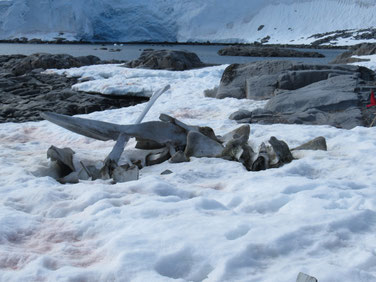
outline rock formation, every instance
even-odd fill
[[[85,93],[71,90],[71,86],[77,82],[77,79],[54,74],[47,74],[43,73],[44,69],[49,68],[67,68],[74,67],[96,63],[104,63],[94,56],[80,57],[73,57],[69,55],[39,54],[35,54],[30,56],[18,55],[0,56],[0,123],[5,122],[20,122],[41,120],[39,113],[45,111],[49,111],[67,115],[84,114],[107,109],[124,107],[147,101],[147,98],[137,97],[132,97],[118,98],[94,94]]]
[[[172,50],[161,50],[145,49],[141,54],[139,58],[126,63],[125,66],[132,68],[159,69],[180,71],[203,67],[208,66],[203,63],[195,53],[186,51]]]
[[[236,46],[231,46],[225,47],[219,50],[218,54],[222,56],[238,56],[261,57],[308,57],[321,58],[326,57],[322,54],[317,52],[301,51],[291,49],[275,47],[271,47],[259,46],[256,47],[252,46],[248,46],[238,45]]]
[[[223,74],[219,88],[206,92],[217,98],[231,97],[241,99],[246,98],[256,100],[269,100],[264,108],[250,112],[245,109],[239,110],[229,117],[241,123],[261,123],[265,124],[276,123],[287,123],[329,125],[349,129],[359,125],[366,126],[370,124],[370,113],[373,109],[365,110],[369,97],[369,87],[376,87],[375,73],[367,68],[349,65],[314,65],[284,61],[264,61],[245,64],[234,64],[227,67]]]
[[[347,51],[341,54],[334,59],[331,63],[332,64],[345,64],[364,61],[369,61],[368,59],[354,58],[352,57],[355,56],[361,56],[372,55],[376,54],[376,44],[374,43],[361,43],[363,44],[358,44],[353,46]]]

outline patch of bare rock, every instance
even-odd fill
[[[180,71],[204,67],[209,65],[202,62],[196,54],[192,52],[187,51],[171,50],[163,50],[145,49],[141,54],[139,58],[131,61],[125,64],[126,67],[132,68],[159,69],[178,71]]]
[[[363,56],[372,55],[376,54],[376,44],[374,43],[364,43],[356,45],[355,45],[350,48],[351,49],[343,53],[334,59],[331,63],[334,64],[345,64],[352,63],[356,62],[369,61],[368,59],[354,58],[352,57],[355,56]]]
[[[229,97],[239,99],[268,100],[265,107],[252,111],[245,109],[240,109],[232,114],[229,118],[241,123],[256,123],[267,124],[280,123],[295,124],[328,125],[348,129],[358,126],[369,126],[373,120],[375,109],[365,107],[369,101],[370,89],[376,86],[375,73],[371,70],[363,67],[348,65],[330,65],[308,64],[285,61],[263,61],[244,64],[233,64],[225,69],[218,88],[205,91],[205,95],[221,99]]]
[[[299,51],[294,49],[274,47],[264,46],[250,46],[236,45],[234,46],[228,46],[223,48],[218,51],[218,54],[222,56],[238,56],[261,57],[310,57],[319,58],[326,57],[322,54],[317,52],[305,51]]]

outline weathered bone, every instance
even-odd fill
[[[186,144],[186,133],[179,127],[173,124],[159,121],[153,121],[137,124],[125,125],[121,125],[105,122],[63,115],[52,113],[42,113],[44,118],[54,123],[71,131],[85,136],[104,141],[109,140],[116,140],[122,133],[130,136],[148,140],[151,140],[161,144],[165,144],[170,143],[178,146]]]
[[[124,164],[126,165],[119,166],[114,169],[113,174],[112,176],[115,183],[119,183],[137,180],[139,179],[139,170],[137,166],[135,165],[129,166],[128,164]]]
[[[131,137],[125,134],[120,134],[117,140],[117,141],[112,150],[104,162],[104,167],[108,163],[112,162],[117,164],[126,145],[130,138]],[[149,101],[141,114],[135,122],[135,124],[137,124],[141,123],[143,119],[146,115],[157,99],[165,92],[169,89],[170,89],[170,85],[166,85],[165,87],[155,92]],[[127,164],[131,165],[129,160]]]
[[[224,148],[221,144],[215,141],[203,134],[199,132],[195,131],[190,131],[187,136],[187,145],[184,152],[187,157],[220,157]]]
[[[178,126],[185,130],[186,130],[187,133],[191,131],[199,132],[204,135],[216,141],[217,142],[221,142],[216,136],[213,129],[209,127],[204,127],[188,125],[177,119],[166,114],[161,114],[159,118],[162,121],[169,122]]]
[[[288,146],[284,141],[280,140],[279,141],[276,137],[272,136],[269,141],[269,142],[273,148],[273,149],[277,156],[279,161],[278,164],[278,165],[282,165],[288,163],[290,163],[293,159],[293,157]]]
[[[76,170],[75,169],[73,162],[73,156],[75,153],[72,149],[68,148],[59,148],[52,145],[48,150],[47,153],[47,158],[49,158],[53,161],[56,161],[63,171],[64,170],[71,172]]]
[[[249,125],[244,125],[239,128],[230,132],[224,136],[224,137],[220,140],[224,142],[225,146],[225,147],[222,153],[222,157],[226,159],[239,161],[244,151],[243,146],[247,144],[249,138],[250,130]]]
[[[113,140],[117,140],[118,136],[122,131],[121,125],[105,122],[100,121],[68,116],[49,112],[45,112],[40,115],[45,119],[60,126],[78,134],[95,139],[103,141]]]
[[[218,137],[218,138],[221,142],[225,144],[231,140],[239,138],[241,136],[247,136],[247,141],[248,141],[250,133],[250,128],[249,124],[245,124],[247,125],[243,125],[222,136]]]
[[[327,151],[327,147],[326,140],[324,137],[320,136],[301,145],[300,146],[293,149],[291,150],[322,150]]]
[[[122,126],[110,123],[77,118],[70,118],[66,116],[49,113],[41,113],[42,117],[54,123],[79,134],[104,141],[112,139],[117,141],[112,150],[104,162],[104,165],[100,171],[101,177],[105,178],[109,177],[114,169],[118,166],[118,162],[127,143],[132,135],[127,134]],[[170,88],[170,85],[168,85],[154,93],[152,97],[141,114],[138,118],[135,123],[139,125],[154,103],[160,96]],[[131,161],[127,160],[128,165],[131,165]]]
[[[164,148],[162,151],[155,153],[150,153],[146,156],[146,160],[145,162],[146,166],[150,166],[152,165],[159,164],[168,160],[170,157],[171,156],[168,148]]]
[[[269,168],[269,156],[268,156],[265,143],[262,143],[260,146],[258,156],[257,158],[252,165],[251,171],[257,171],[264,170]]]
[[[242,148],[243,151],[239,161],[243,164],[248,171],[251,171],[254,157],[255,154],[252,148],[248,144],[244,144]]]

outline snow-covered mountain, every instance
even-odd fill
[[[314,41],[314,38],[308,39],[313,34],[349,29],[359,30],[376,26],[376,1],[372,0],[191,0],[0,0],[0,39],[20,37],[50,39],[59,35],[68,39],[102,41],[160,41],[245,42],[259,41],[266,37],[270,37],[269,43],[308,43]]]

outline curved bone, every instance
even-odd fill
[[[151,140],[161,144],[165,144],[170,143],[174,145],[186,145],[186,132],[181,128],[171,123],[156,121],[152,121],[138,124],[126,125],[121,125],[89,119],[74,117],[53,113],[41,113],[42,117],[49,121],[76,133],[92,138],[104,141],[111,140],[117,140],[120,134],[125,134],[130,136],[148,140]]]
[[[131,137],[123,133],[121,134],[120,134],[113,148],[110,153],[106,158],[104,161],[104,165],[102,169],[102,171],[106,170],[107,172],[109,169],[111,164],[117,165],[118,162],[130,138]],[[146,106],[141,114],[135,122],[135,124],[137,124],[141,123],[143,119],[146,115],[157,99],[165,92],[169,89],[170,89],[170,85],[166,85],[165,87],[156,91],[148,102]],[[128,165],[132,165],[129,159],[127,157],[127,161]]]
[[[205,126],[205,127],[196,126],[188,125],[177,119],[166,114],[161,114],[159,118],[162,121],[172,123],[186,130],[187,135],[189,131],[193,131],[198,132],[204,135],[217,142],[221,142],[216,136],[213,129],[209,127]]]

